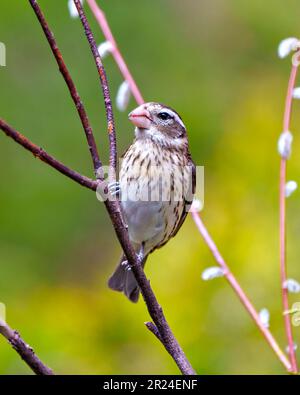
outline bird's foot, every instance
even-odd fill
[[[125,267],[123,268],[127,271],[130,271],[131,269],[131,268],[127,260],[124,261],[120,264]]]
[[[119,197],[120,195],[121,190],[120,183],[117,181],[113,182],[112,182],[108,184],[108,189],[110,193],[111,196],[114,196]]]
[[[142,242],[139,252],[135,255],[137,255],[137,259],[140,265],[142,265],[144,261],[145,257],[144,251],[145,243],[146,242]]]
[[[142,263],[144,259],[144,254],[143,250],[140,250],[136,255],[137,259],[140,265],[141,263],[142,265]]]
[[[139,265],[141,265],[143,263],[144,257],[143,251],[138,252],[140,253],[136,253],[136,257]],[[124,261],[120,264],[124,267],[126,271],[130,271],[131,269],[131,268],[127,260]]]

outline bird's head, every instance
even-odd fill
[[[136,127],[135,135],[137,139],[148,138],[162,145],[179,146],[182,144],[186,144],[187,140],[187,135],[185,126],[181,118],[178,113],[169,107],[159,103],[151,102],[139,106],[129,114],[129,119]]]

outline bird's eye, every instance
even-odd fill
[[[162,120],[168,120],[173,118],[169,113],[165,112],[160,112],[158,115],[158,117]]]

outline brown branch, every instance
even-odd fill
[[[73,0],[77,8],[79,15],[81,21],[94,58],[97,70],[99,75],[104,101],[106,113],[107,123],[107,130],[109,138],[109,156],[110,172],[109,177],[110,181],[114,181],[116,176],[117,162],[116,134],[115,129],[115,125],[113,113],[112,104],[106,72],[99,54],[96,43],[83,10],[80,0]]]
[[[10,328],[8,324],[1,320],[0,321],[0,332],[8,341],[20,356],[32,370],[35,374],[40,375],[54,375],[53,371],[45,365],[43,363],[37,356],[29,345],[25,343],[18,332]]]
[[[89,120],[82,101],[65,63],[63,59],[62,55],[58,47],[54,36],[50,29],[40,8],[36,0],[29,0],[30,3],[39,21],[42,28],[58,65],[61,73],[67,85],[72,98],[75,105],[83,127],[84,129],[89,148],[93,163],[95,174],[101,179],[103,179],[102,175],[98,171],[102,166],[99,156],[95,140],[92,129],[90,125]]]
[[[143,269],[138,260],[129,238],[127,228],[122,219],[119,207],[119,202],[107,199],[104,203],[109,214],[119,241],[127,258],[133,272],[137,281],[151,317],[156,325],[165,348],[170,354],[183,374],[196,374],[171,330],[163,313],[162,309],[157,300]],[[92,52],[94,57],[97,68],[100,78],[104,99],[107,117],[109,138],[110,138],[110,164],[111,168],[116,169],[116,139],[115,128],[108,82],[106,77],[105,70],[98,52],[96,43],[81,4],[80,0],[74,0]]]
[[[69,168],[61,162],[56,159],[50,155],[44,150],[38,146],[33,143],[23,135],[17,131],[2,119],[0,119],[0,129],[9,137],[29,151],[36,157],[45,163],[49,165],[61,173],[70,178],[81,185],[92,190],[97,190],[98,182],[91,179]]]
[[[149,312],[156,326],[163,344],[172,357],[183,374],[196,374],[173,334],[166,320],[161,307],[158,303],[152,289],[138,260],[135,252],[130,242],[126,226],[123,221],[120,212],[118,201],[105,200],[105,205],[109,214],[119,241],[123,249],[138,283]],[[115,171],[117,164],[116,139],[114,122],[111,101],[106,75],[91,31],[86,18],[79,1],[74,0],[76,5],[95,59],[100,79],[103,92],[108,124],[108,130],[110,145],[110,166]],[[0,128],[11,138],[26,149],[30,151],[37,157],[57,170],[80,184],[95,191],[99,183],[98,183],[70,169],[60,162],[55,159],[41,148],[37,146],[11,127],[4,121],[0,119]],[[74,97],[74,92],[77,92],[69,74],[66,69],[61,54],[58,49],[52,35],[37,3],[35,0],[29,0],[41,24],[55,56],[59,64],[65,78],[68,77],[66,81],[76,107],[81,111],[82,116],[83,106],[77,93]],[[101,162],[97,162],[95,155],[96,151],[91,150],[90,139],[93,133],[87,134],[86,128],[84,128],[86,133],[93,159],[95,170],[101,168]],[[27,363],[31,362],[24,359]]]
[[[119,241],[130,265],[140,289],[149,313],[157,328],[160,334],[164,347],[173,358],[181,372],[186,375],[190,375],[195,374],[195,372],[175,337],[166,319],[162,309],[157,300],[149,281],[146,276],[142,267],[139,263],[135,252],[130,242],[127,229],[122,220],[119,213],[114,205],[115,203],[108,200],[105,203]]]
[[[153,322],[145,322],[145,325],[149,331],[155,335],[159,341],[163,343],[163,341],[158,330],[156,326]]]
[[[276,354],[288,372],[293,371],[291,364],[285,354],[280,347],[269,329],[264,326],[261,321],[258,313],[252,303],[239,284],[235,277],[219,252],[213,240],[209,234],[198,212],[192,212],[193,219],[199,231],[205,242],[211,251],[216,261],[225,271],[225,276],[230,285],[261,332],[270,346]],[[141,93],[119,49],[103,10],[99,6],[95,0],[86,0],[107,41],[112,44],[111,53],[122,75],[129,85],[133,96],[139,105],[143,104],[144,100]],[[293,347],[291,326],[286,322],[291,319],[287,316],[285,320],[286,324],[286,331],[288,336],[290,347],[292,351],[291,360],[294,359],[294,372],[296,365],[295,352]],[[289,99],[285,115],[285,125],[289,122],[291,111],[291,103]],[[284,305],[288,306],[287,292],[286,288],[282,286]],[[157,336],[157,329],[153,323],[147,323],[146,326]],[[282,278],[286,277],[285,266],[281,264]],[[294,66],[297,68],[299,64],[298,58]],[[289,126],[285,126],[283,130],[289,130]],[[284,244],[283,231],[281,239]],[[283,187],[282,190],[284,190],[284,183],[282,183]],[[283,198],[281,202],[285,199],[282,193]],[[290,90],[290,99],[292,90]]]
[[[117,236],[131,266],[141,290],[149,312],[159,331],[163,344],[174,360],[183,374],[194,374],[194,371],[174,336],[166,320],[162,310],[158,303],[150,285],[141,266],[139,264],[135,252],[132,247],[129,239],[127,230],[117,209],[115,202],[107,200],[105,205],[110,216]],[[90,179],[70,169],[54,158],[41,148],[37,146],[21,134],[15,130],[4,121],[0,119],[0,129],[3,131],[16,142],[44,162],[81,185],[94,191],[99,187],[99,182]]]

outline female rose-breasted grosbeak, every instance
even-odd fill
[[[152,102],[141,105],[129,114],[129,120],[136,126],[134,142],[127,150],[123,156],[120,172],[119,183],[114,186],[114,193],[120,192],[121,207],[128,226],[129,237],[143,267],[149,253],[162,246],[177,233],[184,221],[193,199],[195,188],[195,167],[189,152],[188,139],[185,126],[177,112],[162,104]],[[139,287],[124,255],[123,255],[118,266],[108,282],[110,288],[117,291],[122,291],[131,301],[137,302],[139,294]]]

